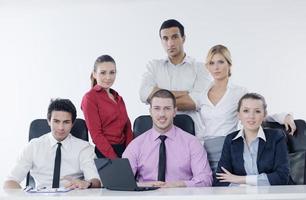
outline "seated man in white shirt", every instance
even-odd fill
[[[22,152],[16,164],[13,168],[4,184],[5,189],[21,188],[20,183],[26,176],[29,170],[36,183],[37,188],[47,187],[48,188],[53,188],[64,187],[73,189],[78,188],[82,189],[89,188],[94,188],[101,187],[101,185],[98,173],[94,163],[94,158],[95,156],[93,148],[88,142],[77,138],[71,135],[70,131],[76,118],[76,108],[70,100],[66,99],[56,99],[50,103],[48,110],[47,119],[52,131],[38,138],[35,138],[30,141]]]

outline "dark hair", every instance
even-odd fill
[[[98,57],[95,62],[94,64],[94,68],[93,71],[90,76],[91,82],[91,87],[94,87],[97,83],[96,79],[93,76],[93,72],[96,72],[97,68],[97,65],[101,63],[107,62],[111,62],[115,64],[116,66],[116,62],[115,61],[111,56],[107,55],[103,55],[99,57]]]
[[[152,106],[152,100],[154,97],[163,98],[168,98],[172,99],[174,108],[176,107],[176,99],[174,95],[171,91],[165,89],[161,89],[157,91],[153,93],[154,94],[150,97],[149,102],[150,106]]]
[[[248,99],[261,100],[263,104],[263,108],[266,115],[267,111],[267,105],[264,97],[261,95],[257,93],[247,93],[241,97],[238,103],[237,113],[238,111],[239,113],[242,103],[242,102],[244,99]]]
[[[51,101],[48,108],[47,118],[50,122],[51,118],[51,116],[53,111],[62,111],[70,113],[72,117],[72,122],[73,124],[76,118],[77,112],[75,107],[73,103],[68,99],[64,99],[56,98],[58,99],[51,100]]]
[[[181,23],[174,19],[171,19],[164,21],[161,26],[159,31],[159,35],[161,38],[161,30],[164,29],[175,27],[177,27],[179,30],[182,37],[184,37],[185,33],[184,32],[184,27]]]

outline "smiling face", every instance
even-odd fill
[[[266,112],[264,108],[264,104],[262,100],[258,99],[256,99],[246,98],[241,101],[241,105],[238,114],[239,119],[240,119],[242,124],[245,131],[246,132],[257,132],[263,121],[266,115]]]
[[[160,133],[164,133],[170,130],[173,125],[173,118],[175,117],[176,113],[176,109],[174,106],[173,100],[170,98],[166,98],[154,97],[151,101],[150,112],[153,122],[153,127]]]
[[[160,33],[162,44],[170,59],[182,56],[184,56],[184,51],[183,46],[185,39],[185,37],[181,35],[180,31],[178,27],[172,27],[170,28],[166,28],[161,30]]]
[[[227,61],[224,56],[218,53],[216,54],[215,54],[207,64],[207,68],[210,73],[214,79],[215,80],[222,80],[227,79],[229,78],[230,70],[230,65]]]
[[[55,139],[60,142],[61,141],[62,141],[68,136],[73,125],[71,113],[64,111],[52,111],[50,120],[48,120],[48,123],[51,129],[52,134]]]
[[[111,62],[103,62],[98,64],[97,63],[96,69],[93,73],[93,76],[96,80],[98,85],[105,89],[109,89],[113,84],[115,80],[116,76],[116,68],[115,63]]]

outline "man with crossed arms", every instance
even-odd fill
[[[163,22],[159,30],[159,34],[162,45],[167,54],[167,58],[163,59],[154,59],[147,64],[147,70],[144,74],[142,80],[139,92],[141,101],[147,103],[153,93],[160,89],[166,89],[171,91],[174,95],[176,99],[178,114],[187,114],[193,119],[195,126],[195,133],[199,140],[204,144],[204,126],[201,120],[199,110],[201,100],[203,96],[202,92],[209,86],[211,81],[208,72],[202,63],[196,61],[185,53],[184,46],[186,37],[183,24],[174,19],[170,19]]]

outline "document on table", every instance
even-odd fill
[[[73,189],[65,188],[36,188],[28,187],[23,191],[30,193],[62,193],[71,191]]]

